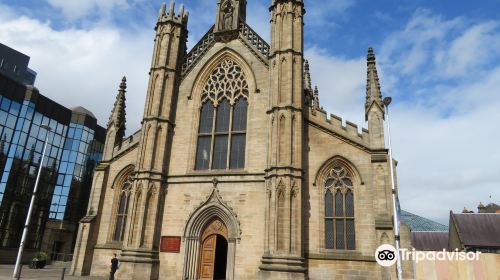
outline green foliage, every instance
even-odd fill
[[[39,251],[41,252],[36,252],[38,253],[34,256],[33,260],[42,261],[47,261],[48,257],[46,253]]]

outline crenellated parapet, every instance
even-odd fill
[[[328,115],[326,111],[322,110],[318,110],[316,111],[308,111],[306,117],[310,125],[316,126],[316,127],[334,135],[351,141],[366,148],[371,148],[370,141],[370,133],[368,129],[362,128],[360,133],[358,125],[347,120],[345,120],[345,126],[344,121],[341,117],[333,114]]]
[[[372,150],[381,150],[385,149],[384,131],[383,124],[385,113],[376,65],[375,55],[373,49],[369,47],[367,58],[367,76],[365,112],[369,130],[362,128],[360,133],[357,125],[346,120],[344,126],[342,118],[332,114],[329,117],[327,113],[320,105],[319,98],[319,91],[316,86],[313,91],[309,68],[309,64],[306,60],[304,67],[304,76],[303,80],[304,88],[304,98],[307,110],[306,117],[310,124],[312,124],[333,134]]]
[[[116,146],[115,145],[113,154],[114,156],[113,160],[117,159],[118,158],[127,152],[131,150],[136,147],[139,143],[141,138],[141,130],[138,130],[138,131],[128,137],[124,139],[123,140],[121,145],[120,146]]]
[[[181,3],[179,11],[176,15],[175,10],[175,1],[171,1],[169,9],[170,10],[166,11],[166,5],[167,4],[163,3],[159,12],[159,15],[157,23],[157,28],[159,27],[158,26],[164,23],[171,22],[179,24],[184,26],[187,27],[188,20],[189,16],[189,12],[185,10],[183,3],[182,5]]]

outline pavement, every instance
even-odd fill
[[[81,276],[71,276],[67,274],[70,269],[66,269],[66,273],[62,279],[62,277],[63,267],[59,266],[54,266],[48,265],[43,269],[29,269],[28,265],[24,265],[22,269],[20,279],[29,280],[61,280],[59,279],[70,280],[108,280],[107,277]],[[15,280],[12,276],[14,269],[14,265],[0,265],[0,280]]]

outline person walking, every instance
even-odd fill
[[[115,279],[114,276],[115,273],[118,269],[119,264],[119,260],[117,258],[116,252],[111,260],[111,267],[109,280],[113,280]]]

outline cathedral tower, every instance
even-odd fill
[[[175,106],[178,94],[179,77],[183,56],[186,50],[188,14],[181,5],[178,15],[174,13],[174,2],[171,2],[168,12],[164,3],[159,14],[156,30],[155,42],[150,72],[150,77],[143,119],[137,159],[135,167],[134,178],[128,213],[130,220],[126,227],[121,258],[122,265],[117,276],[121,279],[158,279],[159,260],[158,255],[159,233],[161,225],[160,212],[161,214],[168,166],[168,161],[175,117]]]
[[[302,1],[296,0],[275,0],[270,8],[271,14],[270,90],[270,105],[268,111],[271,130],[269,145],[268,166],[265,177],[267,186],[267,201],[265,253],[262,259],[261,269],[264,275],[270,279],[280,277],[283,273],[287,279],[305,279],[305,269],[303,261],[303,252],[301,240],[301,220],[302,189],[304,170],[302,165],[303,157],[304,126],[303,121],[304,102],[303,67],[303,16],[305,12]]]

